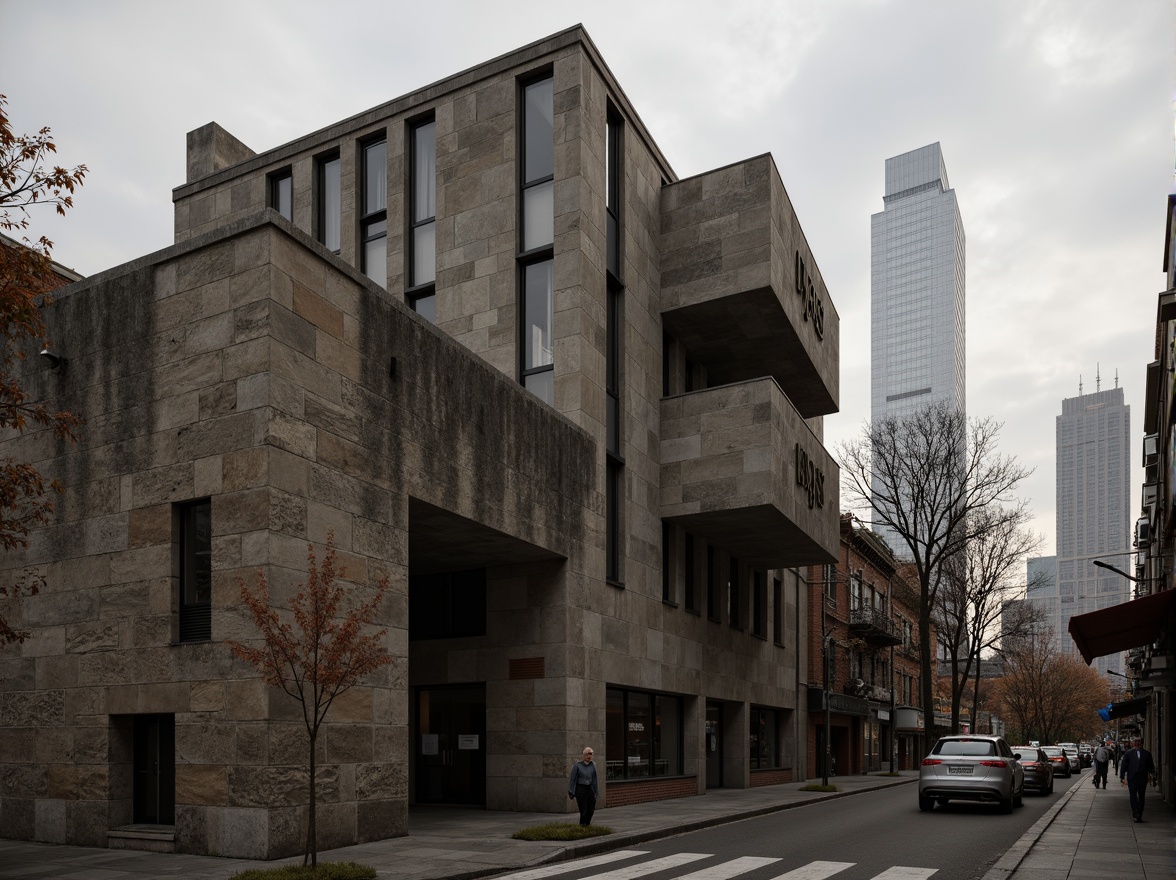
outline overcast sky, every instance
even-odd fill
[[[67,220],[40,215],[34,231],[56,241],[55,258],[89,275],[172,243],[171,189],[185,181],[185,133],[213,119],[259,153],[560,30],[582,22],[680,178],[772,152],[841,321],[841,413],[826,419],[827,446],[859,433],[869,414],[870,215],[883,209],[884,159],[939,140],[967,236],[967,398],[969,414],[1003,421],[1002,449],[1036,471],[1023,488],[1048,554],[1054,548],[1055,421],[1063,398],[1094,390],[1096,368],[1104,390],[1119,380],[1131,409],[1134,521],[1138,507],[1145,365],[1154,358],[1155,295],[1163,289],[1164,206],[1173,181],[1174,20],[1172,0],[976,0],[850,0],[510,2],[323,2],[242,0],[193,3],[0,0],[0,85],[18,133],[51,126],[62,164],[86,163],[91,171]]]

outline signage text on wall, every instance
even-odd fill
[[[796,292],[804,301],[803,311],[804,319],[812,322],[815,331],[819,339],[823,339],[824,333],[824,304],[805,265],[801,254],[798,249],[795,260],[795,274]]]
[[[817,507],[822,509],[824,505],[824,490],[825,474],[808,456],[798,442],[795,448],[795,467],[797,484],[803,487],[807,494],[809,508]]]

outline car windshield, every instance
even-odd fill
[[[990,756],[996,754],[995,745],[992,741],[978,740],[940,740],[933,750],[933,754],[952,756]]]
[[[1053,756],[1062,756],[1062,750],[1056,747],[1043,747],[1043,751],[1048,755]]]

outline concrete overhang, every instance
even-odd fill
[[[663,519],[678,524],[724,549],[756,568],[769,569],[835,562],[839,545],[838,466],[772,378],[759,379],[666,398],[661,403],[661,511]]]

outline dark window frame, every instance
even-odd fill
[[[434,114],[412,120],[408,125],[408,136],[409,156],[407,185],[409,208],[407,219],[408,227],[406,254],[408,284],[406,294],[409,304],[416,310],[416,302],[435,295],[436,275],[436,122]],[[431,182],[432,214],[428,216],[417,216],[423,213],[418,199],[417,175],[420,159],[419,133],[428,127],[432,127],[433,164],[434,174]],[[432,280],[418,282],[417,247],[417,236],[428,226],[433,226],[433,255]]]
[[[267,198],[268,206],[276,211],[286,219],[292,222],[294,205],[293,190],[293,176],[292,167],[288,167],[272,172],[267,178]],[[288,202],[288,210],[283,210],[282,205],[283,198]],[[283,189],[289,190],[283,194]]]
[[[359,217],[359,269],[368,277],[387,288],[388,228],[387,204],[388,188],[388,142],[386,132],[380,132],[358,143],[358,161],[360,180],[357,193],[360,206]],[[368,204],[368,184],[370,172],[369,152],[382,147],[384,188],[377,205],[373,207]],[[368,258],[368,244],[382,239],[384,243],[384,264],[381,268],[382,283],[369,273]]]
[[[551,364],[527,367],[529,344],[527,338],[527,272],[533,266],[550,261],[552,283],[548,293],[550,309],[554,323],[554,240],[539,246],[527,248],[526,237],[526,195],[528,190],[547,183],[554,183],[554,69],[550,66],[529,73],[518,81],[518,224],[518,246],[517,263],[519,271],[518,371],[519,381],[525,388],[530,377],[550,372],[551,398],[548,403],[554,405],[554,339],[552,339]],[[527,177],[527,89],[548,79],[552,84],[553,106],[553,122],[552,165],[551,172],[531,179]],[[553,333],[555,328],[549,327],[549,333]]]
[[[737,557],[732,556],[728,557],[727,604],[728,625],[733,629],[742,630],[741,599],[741,565]]]
[[[773,641],[777,646],[784,647],[783,626],[783,591],[781,579],[774,577],[772,587],[773,615]]]
[[[713,545],[708,544],[707,551],[707,618],[715,623],[720,622],[719,593],[720,575],[718,568],[722,558]]]
[[[686,611],[695,614],[700,614],[697,573],[697,559],[695,537],[691,532],[685,531],[683,537],[683,569],[684,603]]]
[[[176,504],[175,509],[178,549],[177,643],[211,642],[212,542],[212,511],[209,497]],[[199,534],[202,524],[207,534]],[[202,587],[200,581],[202,577],[206,581]],[[191,597],[194,590],[197,597]]]
[[[606,737],[604,769],[606,779],[612,781],[631,779],[660,779],[684,776],[684,740],[686,720],[684,699],[679,695],[633,688],[606,686]],[[629,760],[631,734],[643,732],[630,730],[633,720],[630,704],[632,697],[648,699],[650,728],[647,746],[649,754],[644,766],[646,773],[632,772],[641,766]],[[621,698],[621,731],[620,756],[614,755],[610,750],[610,746],[615,745],[608,737],[607,708],[610,696],[619,694]],[[670,704],[676,708],[677,731],[676,741],[668,745],[655,735],[664,729],[660,708]],[[668,767],[669,758],[663,758],[667,751],[676,755],[676,766]],[[665,772],[657,773],[659,761],[667,761]]]
[[[752,569],[751,612],[751,635],[765,640],[767,636],[767,601],[766,578],[763,571],[756,569]]]
[[[340,254],[342,241],[342,181],[341,152],[336,149],[316,157],[314,161],[316,205],[315,215],[316,221],[315,238],[333,253]],[[333,248],[328,238],[328,203],[330,199],[330,188],[332,181],[329,171],[333,166],[335,170],[334,175],[334,183],[337,188],[335,196],[339,204],[336,233],[340,239]]]
[[[751,706],[749,710],[749,741],[748,745],[749,769],[756,770],[783,769],[780,746],[781,714],[779,710],[765,707]],[[763,747],[764,736],[762,732],[767,727],[770,731],[770,747],[766,750]],[[765,750],[770,753],[765,764]],[[764,724],[766,719],[772,719],[770,724]]]

